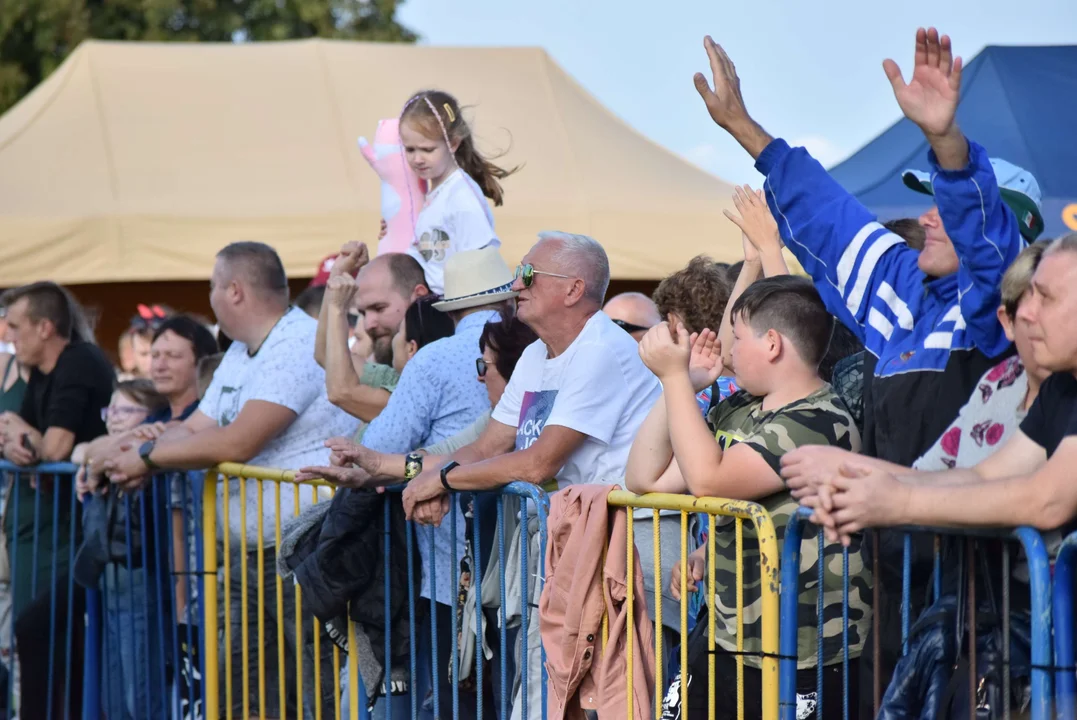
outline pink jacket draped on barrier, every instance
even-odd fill
[[[648,615],[639,555],[632,547],[634,609],[630,619],[627,610],[627,510],[607,506],[607,495],[618,486],[569,486],[551,497],[546,565],[546,583],[540,599],[539,616],[542,641],[547,657],[548,685],[548,720],[582,720],[585,708],[597,710],[600,720],[626,720],[628,679],[626,625],[633,634],[633,720],[647,720],[653,714],[652,695],[655,674],[654,631]],[[602,614],[609,613],[608,645],[602,650]]]

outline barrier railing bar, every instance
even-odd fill
[[[214,715],[219,715],[219,663],[217,638],[218,634],[218,585],[216,578],[218,569],[216,536],[217,532],[217,490],[221,475],[212,469],[203,485],[202,519],[204,551],[203,571],[212,580],[205,583],[203,609],[204,637],[209,640],[201,649],[206,659],[205,665],[210,671],[203,674],[203,708],[208,720],[213,720]],[[229,533],[223,532],[224,576],[223,574],[225,638],[230,638],[230,616]],[[231,687],[231,649],[229,640],[224,659],[227,680],[225,686],[227,720],[231,720],[233,701]],[[228,500],[226,487],[222,510],[223,514],[222,525],[228,528]]]
[[[59,484],[54,477],[52,488],[52,552],[50,574],[51,580],[49,592],[49,633],[48,656],[47,713],[46,717],[53,718],[53,711],[55,668],[55,640],[57,608],[57,570],[59,531]],[[45,482],[39,472],[37,476],[38,493],[40,493]],[[128,543],[128,555],[130,551]]]
[[[1011,695],[1011,633],[1010,610],[1010,580],[1011,576],[1009,548],[1003,547],[1002,568],[1003,585],[1002,589],[1003,651],[1003,697],[1009,699]],[[1010,720],[1011,714],[1010,704],[1007,700],[1003,707],[1003,720]]]
[[[688,644],[687,639],[689,635],[688,628],[687,597],[688,568],[687,561],[688,554],[687,527],[685,522],[686,512],[681,509],[680,516],[680,569],[681,573],[680,616],[680,654],[681,680],[679,689],[681,697],[681,706],[682,714],[686,720],[689,708],[688,697]],[[710,597],[711,610],[713,613],[713,597]],[[713,587],[708,589],[708,595],[712,595]]]
[[[743,589],[743,518],[735,518],[735,554],[736,580],[737,636],[736,644],[737,650],[736,664],[737,668],[737,712],[738,720],[744,720],[744,663],[743,616],[744,612]]]
[[[392,623],[391,608],[391,586],[390,582],[391,564],[391,539],[390,516],[390,504],[387,497],[383,495],[383,527],[384,587],[383,610],[385,627],[384,640],[384,654],[383,677],[385,713],[386,720],[392,720],[393,715],[392,690],[392,667],[391,634]]]
[[[520,502],[520,520],[524,525],[520,532],[521,578],[521,658],[523,666],[521,674],[521,682],[523,713],[521,717],[526,720],[530,719],[529,708],[529,673],[526,666],[529,655],[529,634],[531,607],[529,587],[529,543],[527,538],[528,508],[528,497],[523,495]],[[626,717],[631,717],[630,712]]]
[[[902,635],[902,656],[907,655],[908,649],[910,623],[911,585],[911,557],[912,551],[911,534],[906,532],[903,537],[902,597],[901,619]]]
[[[303,667],[303,647],[302,594],[298,584],[292,583],[292,589],[295,600],[295,641],[296,655],[295,659],[296,675],[296,691],[297,702],[296,718],[304,718]],[[301,501],[299,485],[293,485],[293,517],[299,517]],[[315,696],[320,696],[320,686],[315,680],[313,690]],[[320,661],[320,655],[314,654],[314,668],[317,668]],[[278,534],[276,550],[280,552],[281,542]],[[281,681],[284,685],[284,677],[282,672]],[[279,496],[279,483],[278,485],[278,498]]]
[[[824,667],[823,663],[824,655],[823,649],[824,643],[824,625],[822,621],[824,606],[825,584],[825,540],[823,531],[818,530],[816,534],[818,559],[817,566],[817,616],[818,620],[817,625],[816,673],[816,709],[817,717],[824,717],[823,671]]]
[[[16,469],[13,473],[13,477],[10,487],[15,499],[7,498],[6,503],[14,503],[11,519],[12,535],[10,544],[8,548],[11,568],[11,576],[9,588],[12,598],[12,629],[9,642],[10,678],[8,692],[9,706],[18,707],[20,702],[15,681],[19,664],[16,652],[16,646],[13,620],[16,612],[20,609],[16,603],[17,576],[19,552],[18,535],[19,499],[22,494],[21,486],[22,473]],[[0,532],[7,532],[7,527],[0,527]]]
[[[628,621],[626,635],[627,694],[626,717],[631,719],[634,715],[634,655],[632,622],[634,622],[634,575],[635,565],[634,550],[635,546],[634,537],[634,522],[633,515],[629,511],[626,526],[627,541],[626,548],[626,608]]]
[[[265,618],[264,537],[264,493],[263,480],[255,479],[257,496],[256,505],[257,510],[256,535],[257,599],[257,616],[256,620],[257,630],[258,697],[258,704],[259,713],[263,718],[266,714],[267,696]],[[246,604],[242,610],[245,617],[248,609]]]
[[[406,540],[408,583],[409,619],[409,681],[411,712],[411,720],[418,720],[419,704],[417,678],[417,647],[418,637],[416,625],[416,609],[414,580],[414,525],[413,521],[406,521]]]
[[[842,672],[843,694],[843,720],[849,720],[849,640],[848,636],[849,620],[849,551],[847,547],[843,547],[843,616],[842,620],[843,664]]]
[[[67,591],[67,606],[66,623],[67,631],[65,639],[65,666],[64,709],[65,717],[70,717],[72,708],[71,701],[71,686],[73,670],[72,653],[72,638],[74,626],[74,576],[76,541],[76,517],[79,507],[75,486],[74,477],[72,474],[70,490],[68,559]],[[82,659],[85,668],[86,658],[86,647],[95,647],[86,643],[86,639],[84,635],[82,653]],[[12,614],[12,623],[14,623],[14,614]]]
[[[175,617],[175,603],[165,604],[163,587],[170,559],[166,559],[163,568],[161,564],[161,537],[171,537],[171,523],[161,524],[159,505],[160,497],[159,485],[168,482],[168,477],[159,475],[151,478],[149,492],[152,503],[153,531],[153,596],[155,600],[158,640],[158,675],[161,703],[163,707],[168,707],[169,689],[167,678],[167,637],[165,627],[165,607],[172,607],[171,618],[171,625],[175,625],[178,621]],[[145,557],[148,552],[144,540],[143,551]],[[143,515],[145,528],[145,502],[143,502]],[[144,569],[149,567],[144,556]],[[148,492],[143,489],[143,500]],[[149,603],[149,592],[147,587],[147,603]],[[178,681],[179,672],[174,673]],[[149,582],[148,574],[145,582]]]
[[[664,687],[663,678],[664,662],[663,647],[662,590],[664,574],[662,568],[661,553],[660,512],[652,509],[652,538],[654,563],[655,629],[655,689]],[[656,692],[654,700],[655,706],[655,719],[660,718],[662,711],[662,692]],[[630,517],[628,522],[633,522],[634,518]]]
[[[323,709],[322,694],[323,679],[321,675],[321,634],[318,620],[315,616],[312,620],[312,633],[314,662],[312,667],[315,691],[314,697],[315,713],[315,720],[322,720]],[[311,487],[311,494],[312,504],[317,504],[319,500],[317,487]],[[301,595],[297,584],[296,586],[297,598],[297,607],[301,599]],[[297,612],[297,623],[301,620],[301,615]],[[298,495],[299,489],[297,485],[297,508],[298,506]],[[414,637],[414,631],[411,636]]]
[[[458,643],[459,631],[457,613],[459,598],[459,571],[457,515],[459,496],[455,494],[451,499],[450,505],[451,563],[452,576],[450,612],[451,641],[450,656],[452,699],[452,719],[456,720],[460,719],[459,704],[459,650]],[[436,588],[430,587],[430,593],[432,600],[432,606],[436,607]],[[431,536],[435,535],[436,531],[432,529]]]
[[[277,676],[279,712],[282,716],[286,715],[286,698],[287,688],[285,668],[284,625],[285,621],[283,607],[283,580],[279,573],[274,572],[275,582],[275,595],[276,603],[275,624],[277,628]],[[273,482],[274,492],[275,512],[274,516],[275,548],[280,548],[281,530],[281,487],[279,482]],[[261,575],[265,574],[264,558],[259,558],[259,571]],[[264,615],[265,609],[263,604],[259,608],[260,617]],[[264,540],[259,538],[260,546],[264,546]],[[297,704],[301,705],[301,700],[297,697]],[[264,489],[261,482],[260,490]],[[297,717],[302,717],[301,711]]]
[[[500,694],[500,720],[505,720],[508,716],[508,700],[509,690],[508,686],[507,649],[507,608],[505,566],[506,549],[505,528],[505,496],[498,498],[497,507],[497,517],[498,555],[501,566],[499,570],[499,584],[500,606],[499,610],[500,626],[499,638],[500,650],[499,664],[501,681]],[[526,522],[526,515],[522,521]],[[409,566],[409,578],[411,571]]]
[[[429,539],[430,555],[430,572],[429,593],[430,597],[429,604],[432,647],[431,658],[431,668],[433,699],[433,718],[440,718],[440,694],[439,690],[440,680],[439,672],[444,672],[445,668],[438,668],[437,610],[436,593],[436,545],[433,528],[428,527],[426,533]],[[457,720],[455,714],[453,720]]]
[[[40,515],[41,489],[40,475],[36,472],[32,472],[31,486],[34,493],[34,515],[33,538],[33,549],[31,557],[32,566],[31,571],[31,591],[30,596],[31,600],[37,597],[37,586],[38,564],[37,559],[39,555]]]
[[[1056,692],[1056,709],[1058,717],[1062,720],[1074,720],[1077,716],[1077,674],[1074,670],[1075,659],[1074,644],[1074,567],[1077,562],[1077,532],[1065,538],[1059,548],[1054,568],[1053,603],[1054,631],[1054,649],[1057,667],[1055,672]]]
[[[709,514],[710,531],[707,538],[707,555],[708,573],[707,584],[705,588],[708,610],[708,678],[709,682],[708,693],[708,720],[713,720],[716,713],[716,641],[715,637],[716,627],[715,607],[716,579],[716,545],[717,517]],[[682,685],[686,676],[682,670]]]
[[[483,573],[480,521],[477,498],[473,497],[472,502],[473,530],[473,569],[472,573],[473,585],[476,591],[475,614],[475,630],[476,638],[474,659],[475,664],[477,695],[477,707],[476,714],[477,720],[483,720],[484,699],[484,649],[485,635],[483,623],[482,583]],[[503,563],[504,559],[499,557],[499,563]],[[499,635],[504,631],[499,630]]]

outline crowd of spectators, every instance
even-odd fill
[[[108,717],[166,716],[169,698],[152,693],[140,673],[163,649],[152,628],[193,614],[181,582],[163,600],[146,594],[154,571],[185,574],[193,560],[182,544],[158,539],[185,536],[194,474],[227,461],[295,471],[297,481],[325,479],[336,493],[233,480],[221,484],[221,546],[230,568],[228,628],[221,639],[221,714],[295,717],[298,706],[349,709],[349,683],[356,665],[375,717],[409,713],[415,696],[426,711],[459,693],[459,718],[501,715],[501,692],[518,699],[535,662],[520,655],[516,622],[507,653],[497,640],[499,599],[472,578],[497,576],[493,491],[511,482],[530,483],[553,495],[547,593],[513,601],[538,607],[527,641],[547,647],[550,712],[610,708],[611,676],[587,684],[591,667],[608,674],[624,649],[615,641],[604,651],[595,639],[604,582],[626,582],[610,565],[602,543],[563,544],[606,526],[605,494],[614,489],[752,501],[769,512],[781,543],[789,517],[807,506],[827,542],[804,544],[799,576],[798,718],[816,718],[819,688],[873,717],[873,683],[883,688],[882,717],[936,716],[938,697],[916,681],[927,654],[903,653],[899,603],[905,559],[898,526],[1037,526],[1053,551],[1077,518],[1077,493],[1064,468],[1076,458],[1077,236],[1037,241],[1043,226],[1035,178],[965,137],[955,119],[962,72],[946,35],[919,30],[913,75],[907,83],[891,60],[884,65],[902,113],[925,133],[929,172],[904,171],[904,184],[938,203],[919,218],[878,219],[835,181],[809,153],[767,133],[745,108],[734,63],[710,37],[704,43],[713,76],[694,78],[712,120],[754,157],[763,188],[737,187],[727,217],[742,230],[743,261],[727,267],[702,254],[660,283],[652,296],[627,292],[607,299],[611,268],[603,245],[587,235],[544,231],[513,272],[503,259],[485,196],[500,205],[505,171],[477,154],[455,99],[440,91],[416,94],[400,117],[406,157],[428,190],[414,252],[376,255],[355,241],[323,261],[311,286],[292,302],[281,258],[265,243],[237,241],[219,251],[209,297],[217,324],[158,305],[140,305],[112,368],[75,297],[53,282],[34,283],[5,293],[0,371],[0,436],[4,459],[21,466],[69,460],[80,466],[72,493],[59,474],[5,484],[0,617],[3,662],[16,682],[22,717],[45,717],[81,678],[81,623],[87,586],[134,603],[107,603],[102,615],[113,646],[136,648],[105,660]],[[650,510],[633,512],[643,617],[610,614],[611,629],[626,623],[650,639],[658,591],[671,606],[691,596],[693,631],[682,638],[676,612],[662,617],[663,657],[644,647],[634,661],[667,667],[663,717],[703,716],[713,693],[706,678],[714,667],[719,719],[738,715],[726,689],[743,683],[746,717],[762,716],[762,565],[754,528],[693,516],[685,575],[680,567],[680,512],[663,513],[652,536]],[[383,654],[370,608],[350,608],[363,647],[348,656],[335,697],[332,652],[339,639],[321,610],[366,597],[380,570],[355,560],[376,541],[380,516],[357,524],[375,501],[413,522],[420,613],[436,626]],[[152,561],[133,568],[99,545],[91,523],[115,523],[116,497],[126,494],[150,504],[167,527],[135,523]],[[467,662],[453,688],[452,649],[513,670],[479,687]],[[913,586],[927,586],[935,549],[927,536],[916,538],[910,560]],[[277,586],[278,572],[291,576],[280,602],[254,603],[249,588]],[[76,649],[63,673],[49,671],[71,635]],[[542,717],[537,679],[528,685],[530,718]],[[249,659],[283,652],[289,663],[266,662],[264,679]],[[405,553],[394,551],[393,583],[408,576]],[[406,643],[417,647],[419,675],[406,673]],[[787,255],[796,257],[808,277],[789,274]],[[925,598],[913,597],[912,616],[931,611]],[[688,665],[680,668],[672,648],[687,644]],[[636,716],[651,714],[654,699],[643,695]],[[75,522],[74,494],[85,502],[84,520]],[[1027,583],[1027,571],[1017,562],[1013,579]],[[701,599],[713,574],[713,604]],[[54,596],[71,575],[73,593]]]

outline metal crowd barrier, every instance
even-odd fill
[[[736,575],[737,613],[736,651],[737,681],[736,693],[737,715],[740,720],[744,718],[745,694],[744,679],[745,657],[753,653],[745,652],[743,590],[743,522],[747,520],[754,526],[759,548],[761,606],[760,660],[762,720],[776,720],[778,716],[778,657],[779,643],[778,548],[774,525],[769,514],[761,505],[751,502],[668,494],[651,494],[639,496],[629,492],[617,491],[609,493],[609,506],[652,510],[655,584],[655,651],[656,663],[654,698],[656,718],[661,718],[666,688],[663,677],[662,622],[662,589],[670,580],[661,563],[660,511],[679,511],[682,586],[680,596],[680,666],[683,679],[688,671],[689,597],[687,590],[688,525],[691,514],[708,515],[706,601],[708,612],[707,644],[708,648],[708,719],[714,720],[717,698],[715,655],[723,651],[716,649],[715,626],[715,543],[717,533],[733,533],[737,551]],[[627,718],[633,715],[633,689],[632,634],[629,628],[628,639]],[[680,720],[688,720],[688,683],[680,682]],[[630,561],[628,569],[627,615],[633,618],[633,566]],[[634,546],[634,522],[627,522],[627,546]],[[732,519],[733,527],[719,527],[718,518]],[[604,622],[603,645],[608,641]]]
[[[282,577],[276,576],[276,615],[267,615],[263,543],[249,550],[246,515],[240,519],[240,598],[254,605],[257,616],[257,706],[252,709],[250,676],[254,668],[249,650],[251,629],[245,607],[241,617],[241,644],[238,669],[233,667],[231,589],[236,584],[231,560],[234,540],[230,536],[230,502],[219,502],[218,489],[222,482],[236,483],[241,508],[255,502],[258,537],[265,537],[265,519],[270,516],[277,548],[281,540],[281,485],[291,485],[293,515],[301,513],[299,498],[309,493],[309,506],[325,500],[334,490],[322,482],[296,483],[292,472],[226,463],[211,471],[203,490],[204,614],[205,637],[214,638],[224,629],[224,657],[214,641],[204,646],[205,719],[217,720],[223,698],[226,717],[249,717],[266,706],[267,692],[276,689],[279,708],[287,708],[286,682],[278,682],[276,688],[266,687],[266,619],[277,625],[277,678],[285,678],[294,662],[295,717],[340,718],[346,701],[349,718],[358,718],[375,707],[365,695],[356,662],[347,662],[347,677],[342,679],[341,651],[327,634],[321,619],[311,619],[309,641],[305,639],[301,589],[295,585],[294,658],[285,658],[285,626]],[[506,609],[506,529],[510,497],[518,500],[521,526],[526,531],[530,516],[537,518],[537,536],[520,532],[520,593],[521,599],[520,658],[529,658],[528,629],[537,630],[537,619],[532,616],[532,577],[528,571],[533,539],[538,543],[538,568],[534,580],[542,590],[549,498],[543,491],[527,483],[511,483],[495,493],[454,493],[453,509],[470,497],[493,499],[496,503],[499,582],[498,641],[501,690],[497,713],[502,720],[509,718],[511,684]],[[435,660],[438,656],[438,624],[436,608],[430,612],[430,668],[421,668],[416,642],[426,631],[419,632],[417,590],[410,581],[407,593],[410,637],[408,699],[411,718],[416,719],[425,698],[419,696],[421,678],[440,671]],[[482,550],[482,511],[472,514],[473,585],[480,596],[475,608],[475,678],[478,719],[482,720],[485,690],[483,639],[484,617],[481,590],[485,561]],[[385,675],[380,693],[383,703],[374,715],[391,720],[394,716],[389,578],[392,559],[390,537],[390,503],[384,502],[382,539],[385,613]],[[450,667],[451,699],[441,697],[436,680],[431,686],[434,718],[438,717],[443,703],[451,702],[452,718],[460,718],[461,672],[457,641],[452,643]],[[545,718],[545,662],[542,654],[542,680],[537,696],[529,682],[526,664],[520,671],[522,720],[531,720],[535,700],[541,699],[541,718]],[[417,566],[415,526],[409,522],[406,536],[409,579]],[[256,598],[250,598],[248,552],[255,553],[258,577]],[[459,597],[454,594],[450,625],[452,638],[458,638]],[[308,686],[303,667],[305,648],[313,649],[312,686]],[[453,588],[459,588],[459,559],[455,543],[451,559]],[[347,648],[356,648],[356,623],[348,621]],[[445,521],[457,537],[458,512],[451,512]],[[325,642],[333,644],[331,670],[323,658]],[[266,513],[265,500],[267,493],[275,504],[274,512]],[[431,568],[430,587],[437,588],[436,565]],[[330,681],[332,698],[328,703],[322,698]],[[218,613],[223,608],[224,628],[219,628]],[[225,670],[223,688],[218,681],[222,664]],[[434,536],[430,534],[431,557],[435,557]],[[218,560],[218,542],[223,548],[223,562]],[[236,669],[240,670],[239,687],[234,687]],[[402,488],[387,488],[386,498]],[[236,704],[242,707],[242,716],[232,712]],[[222,604],[217,579],[225,592]]]
[[[1075,564],[1077,564],[1077,533],[1073,533],[1064,539],[1058,550],[1054,571],[1052,596],[1054,628],[1055,674],[1055,715],[1061,720],[1077,720],[1077,671],[1074,647],[1075,636],[1074,615]]]
[[[1051,716],[1052,625],[1050,568],[1044,540],[1036,530],[1026,527],[1004,530],[958,531],[951,528],[903,528],[903,583],[901,600],[902,655],[909,653],[910,625],[916,622],[911,610],[912,537],[916,532],[935,536],[932,595],[936,603],[940,598],[945,577],[939,548],[942,539],[955,539],[968,562],[962,561],[965,571],[957,583],[967,583],[965,595],[967,607],[958,609],[976,619],[978,608],[976,594],[977,565],[973,561],[979,540],[1006,540],[1020,542],[1027,559],[1030,590],[1029,624],[1030,720],[1048,720]],[[795,716],[798,623],[797,619],[798,579],[801,546],[812,511],[802,508],[789,521],[783,543],[781,593],[781,696],[782,720],[792,720]],[[1000,612],[1002,623],[1002,652],[1001,667],[1002,697],[1007,699],[1002,710],[1003,718],[1011,718],[1011,600],[1010,595],[1011,561],[1008,551],[1001,554],[1002,600]],[[843,563],[843,675],[845,687],[841,717],[849,719],[848,692],[849,664],[857,661],[849,657],[848,627],[849,565],[846,551]],[[965,630],[969,646],[968,699],[970,718],[974,717],[979,682],[976,658],[976,622],[971,622]],[[1072,581],[1063,585],[1055,574],[1055,620],[1072,611]],[[822,651],[822,597],[821,593],[818,625],[820,661],[817,665],[817,717],[824,717],[821,655]],[[1068,643],[1069,682],[1073,682],[1072,620],[1066,620],[1069,634],[1064,637],[1055,636],[1055,643]],[[1072,573],[1072,563],[1077,555],[1077,539],[1070,539],[1064,572]],[[875,669],[879,668],[878,626],[876,624]],[[824,542],[823,531],[819,529],[816,536],[822,558]],[[875,606],[879,601],[879,580],[875,577]],[[875,713],[879,711],[879,690],[876,686]],[[878,567],[878,543],[875,543],[875,567]],[[956,647],[959,657],[964,648]],[[1060,713],[1059,717],[1073,717]]]

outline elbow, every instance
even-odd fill
[[[652,491],[653,482],[648,481],[641,473],[630,468],[627,468],[625,478],[625,486],[628,491],[640,495],[646,494]]]

